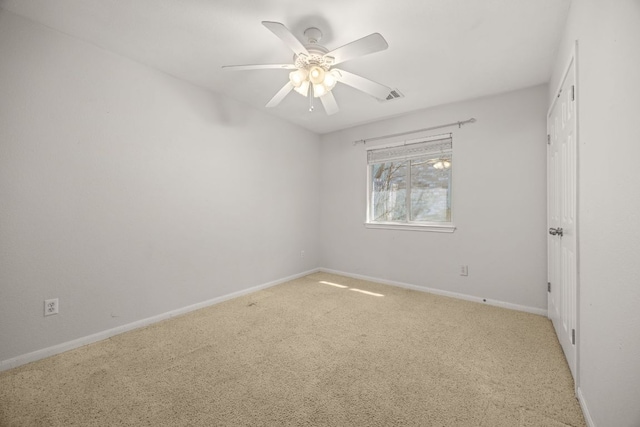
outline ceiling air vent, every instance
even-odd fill
[[[380,99],[380,102],[387,102],[395,99],[402,98],[405,96],[397,89],[393,89],[387,96],[385,99]]]

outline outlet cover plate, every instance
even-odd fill
[[[48,316],[56,314],[58,314],[59,311],[58,298],[54,298],[56,299],[49,299],[44,301],[44,316]]]

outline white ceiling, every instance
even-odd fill
[[[326,133],[424,108],[522,88],[547,82],[571,0],[269,0],[0,0],[1,7],[187,81],[226,95],[318,133]],[[308,112],[308,99],[292,91],[277,108],[263,107],[288,79],[288,70],[229,71],[220,69],[224,65],[275,63],[291,63],[292,51],[260,23],[264,20],[281,22],[301,39],[303,30],[314,25],[324,33],[321,43],[330,50],[372,33],[381,32],[390,46],[386,50],[340,64],[343,69],[400,90],[406,97],[384,103],[340,83],[333,91],[341,112],[328,117],[319,103],[313,114]]]

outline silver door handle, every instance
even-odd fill
[[[549,230],[549,234],[552,235],[559,235],[561,238],[563,235],[563,229],[559,227],[560,228],[550,228]]]

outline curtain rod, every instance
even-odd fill
[[[382,136],[358,140],[353,142],[353,145],[360,144],[358,143],[366,144],[366,142],[384,139],[412,134],[427,131],[448,127],[455,126],[457,125],[460,129],[464,125],[470,123],[475,123],[477,119],[473,118],[464,121],[460,121],[447,124],[440,125],[432,127],[405,132]]]

